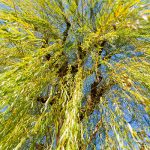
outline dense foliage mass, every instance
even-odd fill
[[[149,47],[150,35],[149,14],[150,14],[148,2],[140,0],[0,0],[0,4],[1,8],[0,13],[0,150],[34,149],[81,150],[89,149],[116,150],[147,150],[150,146],[149,142],[150,130],[149,110],[150,106],[150,51]]]

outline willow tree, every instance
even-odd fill
[[[149,110],[150,104],[149,100],[150,96],[150,65],[149,60],[150,56],[149,41],[150,37],[149,32],[149,18],[148,2],[137,0],[23,0],[0,0],[1,7],[0,14],[1,23],[0,28],[0,132],[0,150],[25,149],[53,149],[62,150],[95,149],[99,150],[120,149],[124,150],[133,149],[148,149],[149,145]],[[135,127],[138,123],[139,127]]]

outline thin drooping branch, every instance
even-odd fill
[[[62,44],[64,44],[66,42],[68,35],[69,30],[71,26],[71,24],[65,16],[64,15],[64,19],[66,24],[66,29],[63,34],[63,39]],[[58,72],[60,78],[61,77],[62,77],[66,75],[68,67],[68,63],[65,59],[64,65],[63,63],[62,68],[61,66]],[[37,102],[38,101],[42,103],[45,103],[47,101],[48,97],[48,96],[43,97],[41,96],[37,98]],[[46,37],[45,42],[42,46],[42,48],[45,48],[48,44],[49,39],[47,38]],[[51,57],[51,56],[49,53],[45,55],[46,60],[49,61]],[[54,102],[55,101],[51,101],[50,104],[52,105]],[[63,52],[61,53],[64,55],[65,55]]]
[[[95,136],[98,131],[99,131],[102,126],[103,128],[103,109],[101,113],[101,118],[100,119],[97,123],[94,129],[93,128],[93,132],[90,134],[88,139],[86,140],[88,141],[81,146],[85,148],[83,149],[86,149],[88,145],[92,142],[92,140]]]
[[[81,43],[82,44],[80,41],[77,41],[77,47],[78,57],[77,55],[78,59],[82,60],[82,66],[84,62],[83,60],[86,55],[86,53],[87,52],[83,51],[82,47]]]
[[[63,33],[63,37],[62,44],[64,44],[66,42],[68,35],[69,30],[71,26],[71,24],[67,18],[66,17],[65,15],[64,18],[66,25],[66,29]],[[46,48],[49,44],[49,37],[46,37],[44,40],[46,41],[43,43],[41,48]],[[45,55],[46,60],[49,61],[51,57],[51,56],[49,53]]]
[[[102,116],[101,114],[101,118],[96,125],[94,130],[90,136],[88,142],[89,145],[91,143],[93,138],[99,130],[103,123]]]
[[[47,96],[39,96],[37,99],[37,101],[42,103],[46,103],[46,102],[49,97]],[[54,99],[50,101],[49,104],[52,105],[56,102],[55,101]]]
[[[113,86],[113,82],[111,83],[106,83],[103,81],[102,80],[100,86],[99,84],[98,86],[99,82],[94,82],[91,87],[91,92],[89,96],[86,104],[82,109],[81,113],[80,114],[80,121],[82,121],[85,117],[86,116],[90,116],[93,112],[95,108],[99,103],[100,101],[100,97],[104,96],[105,93]]]
[[[69,21],[66,17],[65,15],[64,18],[66,25],[66,29],[63,33],[63,43],[62,41],[63,45],[66,41],[69,33],[70,26],[71,28],[71,23]]]
[[[43,43],[41,48],[46,48],[48,46],[49,42],[49,38],[47,38],[49,37],[45,38],[45,42]],[[49,61],[51,56],[49,53],[45,55],[46,60]]]
[[[91,6],[90,11],[90,17],[91,23],[93,27],[94,33],[97,29],[96,30],[95,18],[95,14],[93,8]]]

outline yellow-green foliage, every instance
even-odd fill
[[[133,101],[137,104],[142,104],[148,114],[150,114],[149,110],[150,106],[150,51],[149,47],[150,35],[150,15],[149,6],[147,2],[136,0],[0,0],[0,2],[3,6],[0,11],[0,28],[0,150],[37,149],[46,149],[69,150],[87,149],[88,145],[94,149],[94,145],[92,141],[97,133],[102,136],[100,129],[105,127],[105,143],[101,144],[101,149],[135,149],[135,144],[140,149],[148,149],[149,145],[149,140],[146,136],[146,131],[144,127],[137,133],[125,119],[119,99],[123,98],[125,103],[129,103]],[[83,92],[86,78],[94,73],[96,76],[96,82],[100,83],[96,91],[94,98],[92,94],[93,88],[86,97]],[[101,118],[98,125],[89,124],[89,119],[94,110],[100,110]],[[128,50],[123,47],[132,45],[136,52],[144,53],[138,57],[134,55],[131,57],[127,57]],[[111,61],[112,55],[123,53],[127,56],[116,62]],[[137,118],[140,113],[139,110],[129,106],[125,108],[134,113]],[[92,59],[92,67],[86,68],[84,64],[90,55]],[[103,71],[98,68],[103,65],[107,67],[107,79],[103,75]],[[47,98],[46,102],[42,103],[36,100],[43,95]],[[115,107],[115,111],[112,111],[108,103],[108,96]],[[69,62],[69,55],[73,53],[75,60]],[[103,58],[101,54],[105,48],[108,54]],[[114,133],[114,137],[108,136],[111,129]],[[121,90],[113,90],[112,86],[118,86]],[[73,66],[77,69],[73,73]],[[49,60],[47,57],[48,53],[50,56]],[[99,76],[104,79],[100,81]],[[124,144],[125,140],[129,144]],[[44,142],[41,141],[45,138]]]

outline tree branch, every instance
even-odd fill
[[[91,93],[88,98],[89,98],[87,101],[87,103],[84,107],[80,113],[80,121],[82,121],[85,117],[86,116],[90,116],[93,112],[95,107],[99,104],[100,100],[100,96],[101,98],[110,88],[113,84],[114,83],[108,83],[106,84],[102,79],[100,87],[99,84],[98,86],[99,82],[94,82],[91,87],[92,89],[91,88]]]
[[[88,142],[88,144],[90,144],[93,138],[99,130],[102,125],[103,121],[102,120],[102,116],[101,114],[101,119],[99,121],[96,125],[94,130],[90,136]]]
[[[66,29],[63,34],[63,45],[65,43],[68,36],[68,33],[71,26],[71,24],[65,16],[64,17],[66,25]]]

